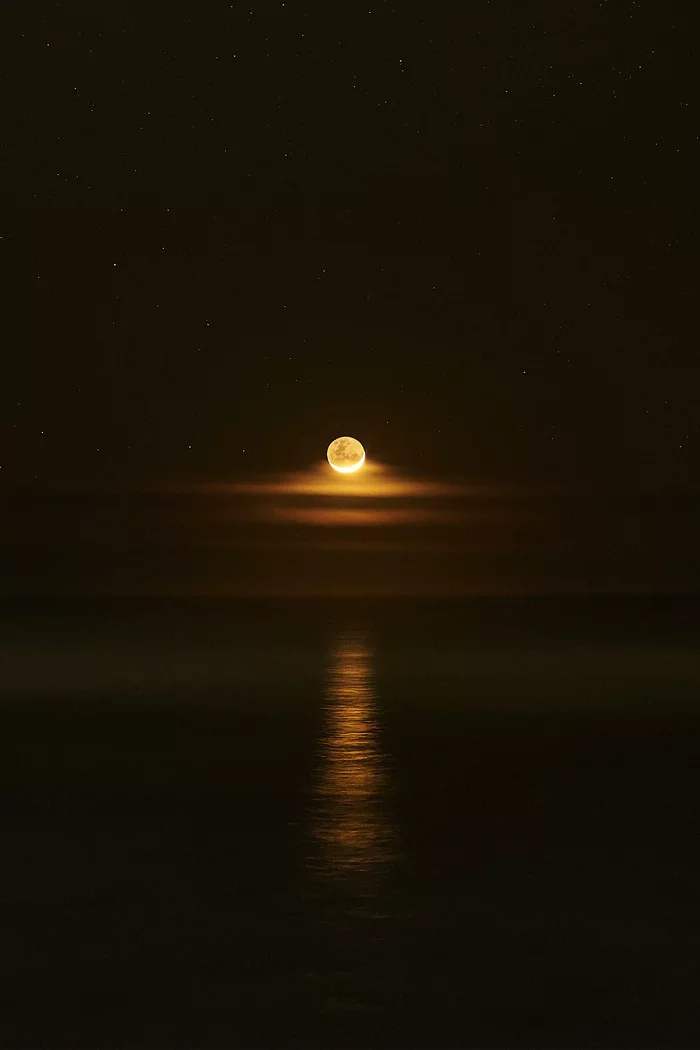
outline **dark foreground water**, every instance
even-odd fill
[[[690,1047],[700,1045],[698,866],[698,604],[684,599],[547,600],[417,603],[112,602],[77,605],[6,604],[1,611],[0,680],[2,759],[0,1046],[5,1048],[300,1047]]]

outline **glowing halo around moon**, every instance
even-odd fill
[[[365,461],[365,450],[359,441],[352,437],[344,436],[332,441],[327,450],[327,458],[330,465],[333,469],[341,473],[351,473],[357,471]]]

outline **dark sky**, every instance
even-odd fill
[[[117,574],[126,590],[162,586],[187,587],[276,587],[274,565],[291,547],[309,586],[406,589],[406,562],[422,551],[417,589],[479,588],[474,563],[482,536],[501,539],[492,586],[552,586],[693,588],[697,583],[693,536],[698,519],[700,369],[696,336],[697,216],[693,160],[698,146],[691,35],[682,4],[479,0],[450,9],[414,3],[232,3],[206,7],[92,1],[57,4],[46,18],[6,3],[3,16],[2,252],[5,273],[0,448],[6,586],[13,592],[80,586],[109,590],[106,548],[133,567]],[[446,522],[334,530],[343,568],[319,555],[331,530],[311,525],[254,525],[245,496],[210,498],[198,485],[303,471],[322,459],[328,441],[345,432],[362,439],[370,459],[405,477],[446,478],[500,492],[499,528],[461,499]],[[234,514],[237,560],[220,565],[214,524]],[[168,537],[174,552],[154,582],[149,574]],[[263,535],[270,548],[255,571],[252,551]],[[448,551],[448,567],[437,568],[428,550]],[[161,494],[164,484],[187,489],[175,501]],[[524,506],[539,528],[523,534]]]

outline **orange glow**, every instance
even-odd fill
[[[493,491],[482,486],[467,486],[444,482],[434,482],[400,476],[395,470],[376,462],[364,462],[361,472],[341,474],[328,471],[326,463],[319,464],[305,471],[241,482],[216,482],[197,486],[197,491],[214,494],[249,495],[332,496],[373,497],[395,499],[425,496],[437,496],[490,495]]]
[[[319,463],[302,472],[254,477],[236,482],[212,482],[197,485],[195,491],[203,494],[235,497],[260,497],[237,505],[236,514],[258,522],[288,523],[320,527],[348,527],[417,526],[426,524],[447,525],[471,520],[481,504],[481,513],[488,502],[502,495],[502,491],[483,485],[466,486],[445,481],[431,481],[408,477],[383,464],[362,459],[362,469],[344,473],[328,469],[328,463]],[[364,500],[371,501],[371,506],[359,506]],[[469,506],[465,507],[464,498],[471,500]],[[177,488],[178,492],[194,490]],[[443,504],[453,500],[452,507]]]

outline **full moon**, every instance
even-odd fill
[[[343,473],[349,473],[358,470],[363,464],[365,460],[365,450],[359,441],[351,437],[343,436],[332,441],[327,450],[328,462],[334,470]]]

